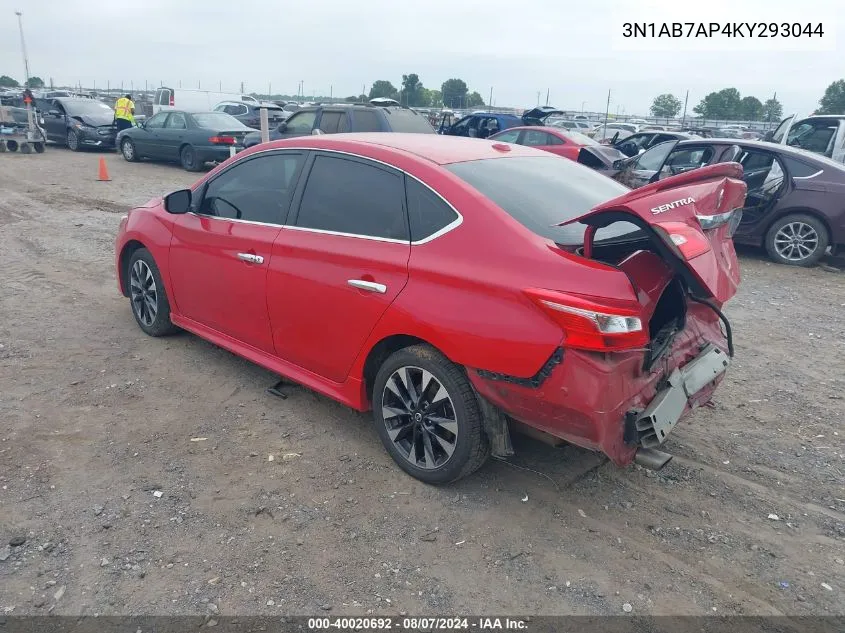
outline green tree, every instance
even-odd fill
[[[443,105],[443,96],[441,90],[431,89],[427,89],[428,95],[427,105],[430,107],[441,108]]]
[[[739,106],[739,115],[742,120],[751,121],[759,121],[763,115],[764,109],[763,103],[755,97],[751,96],[747,96],[742,99]]]
[[[45,85],[45,83],[40,77],[34,76],[29,78],[28,87],[32,89],[42,89]]]
[[[765,102],[763,109],[763,118],[767,121],[779,121],[783,116],[783,108],[781,103],[774,97]]]
[[[387,98],[396,99],[398,102],[399,95],[397,90],[389,80],[376,80],[373,84],[369,93],[369,99],[380,98]]]
[[[467,96],[467,107],[480,107],[486,105],[481,95],[476,91],[474,91]]]
[[[456,108],[467,107],[466,101],[468,89],[466,84],[462,79],[452,78],[444,82],[441,87],[443,103],[447,106]]]
[[[0,87],[14,88],[19,87],[19,83],[11,77],[4,75],[0,76]]]
[[[834,82],[827,87],[824,95],[819,102],[821,106],[817,113],[820,114],[845,114],[845,78]]]
[[[650,108],[651,114],[656,117],[670,118],[676,116],[680,111],[682,107],[680,100],[670,93],[665,93],[655,97]]]
[[[354,103],[358,101],[358,97],[353,95],[352,95],[345,98],[344,101],[350,103]]]
[[[728,88],[717,92],[713,92],[707,95],[698,105],[693,108],[694,112],[707,119],[734,119],[739,116],[739,112],[741,99],[739,91],[734,88]]]
[[[411,73],[402,77],[402,102],[409,106],[421,106],[426,105],[425,100],[424,88],[417,74]]]

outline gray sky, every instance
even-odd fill
[[[608,88],[613,90],[610,112],[646,114],[653,96],[669,91],[682,100],[689,89],[689,111],[710,91],[732,86],[764,101],[776,92],[786,111],[811,112],[829,83],[845,76],[845,36],[832,19],[844,0],[710,0],[703,2],[648,0],[533,1],[501,0],[321,0],[278,3],[265,0],[141,0],[129,3],[82,0],[0,0],[0,73],[24,79],[14,10],[22,10],[31,73],[58,84],[119,85],[169,84],[212,89],[237,90],[242,80],[247,91],[265,92],[270,81],[274,92],[294,94],[301,79],[308,94],[352,95],[381,78],[400,86],[401,75],[416,71],[425,87],[436,88],[447,78],[460,77],[487,100],[492,86],[495,105],[530,106],[550,90],[550,104],[564,108],[604,111]],[[644,41],[638,45],[664,50],[630,51],[620,39],[622,23],[635,8],[637,20],[731,21],[784,19],[793,22],[824,22],[826,51],[778,51],[781,41],[746,40],[740,44],[754,50],[725,50],[727,45],[714,41]]]

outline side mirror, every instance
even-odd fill
[[[315,136],[324,135],[325,133],[321,130],[318,128],[316,128],[312,130],[311,135]]]
[[[625,160],[623,159],[617,159],[613,161],[612,166],[613,169],[620,170],[624,169],[625,165]]]
[[[183,189],[168,194],[164,199],[164,207],[167,212],[173,214],[183,214],[187,213],[191,210],[192,194],[191,189]]]

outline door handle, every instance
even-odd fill
[[[264,261],[264,257],[250,253],[238,253],[237,256],[240,260],[251,263],[258,264],[262,264]]]
[[[360,290],[382,294],[386,293],[387,289],[386,285],[359,279],[351,279],[346,283],[351,286]]]

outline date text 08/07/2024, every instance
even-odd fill
[[[622,34],[624,38],[717,38],[721,37],[738,38],[823,38],[824,28],[822,23],[796,23],[784,22],[758,23],[750,22],[725,23],[713,22],[709,23],[699,22],[625,22],[622,26]]]
[[[382,617],[318,617],[308,619],[307,625],[309,630],[371,631],[386,630],[424,631],[449,630],[510,630],[529,631],[529,622],[523,619],[504,617],[404,617],[400,618]]]

